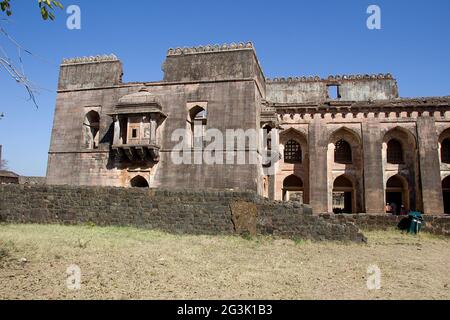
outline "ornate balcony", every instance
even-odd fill
[[[111,149],[114,154],[119,161],[141,162],[144,161],[158,162],[160,158],[159,155],[160,148],[159,141],[159,127],[167,116],[162,110],[161,106],[153,96],[146,88],[142,88],[139,92],[124,96],[119,101],[115,108],[114,112],[110,114],[114,121],[114,140]]]
[[[146,161],[159,162],[160,158],[159,151],[160,151],[160,147],[154,144],[124,144],[122,145],[113,145],[112,150],[119,159],[123,159],[125,158],[132,162],[141,161]]]

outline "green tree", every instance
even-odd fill
[[[41,15],[44,20],[49,20],[47,19],[53,20],[55,19],[55,15],[53,13],[54,9],[57,8],[63,9],[63,6],[60,1],[50,0],[37,0],[38,2],[39,7]],[[11,16],[13,12],[12,9],[11,0],[0,0],[0,9],[4,12],[5,12],[7,16]]]

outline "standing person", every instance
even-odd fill
[[[396,203],[392,203],[391,208],[392,206],[392,211],[393,215],[398,215],[397,208],[397,207]]]
[[[401,215],[403,216],[408,214],[408,213],[404,205],[402,205],[400,211],[400,215]]]
[[[386,213],[392,213],[392,208],[389,203],[387,203],[385,209]]]

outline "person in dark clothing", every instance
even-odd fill
[[[392,211],[393,215],[398,215],[397,206],[395,203],[392,203],[391,208],[392,206]]]
[[[408,214],[408,213],[404,205],[402,205],[400,211],[400,215],[404,216]]]

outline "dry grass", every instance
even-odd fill
[[[365,245],[327,242],[321,243],[275,239],[264,237],[249,240],[230,236],[178,236],[160,232],[126,228],[75,227],[31,225],[0,225],[0,299],[250,299],[450,299],[450,240],[424,234],[416,237],[399,234],[395,231],[383,232],[365,232],[370,241]],[[82,286],[80,291],[69,291],[66,286],[66,268],[73,264],[79,265],[82,272]],[[367,266],[377,264],[382,270],[382,290],[369,291],[366,286]]]

